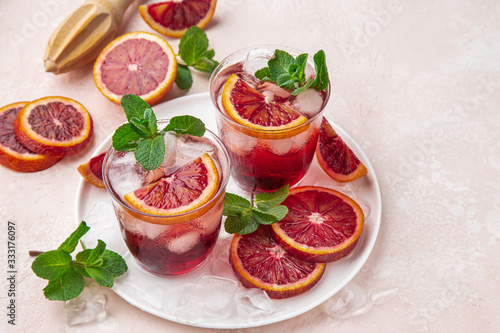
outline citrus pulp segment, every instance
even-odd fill
[[[110,100],[119,104],[123,95],[132,94],[139,96],[151,105],[158,103],[172,88],[177,71],[177,63],[175,54],[169,44],[162,37],[146,32],[132,32],[118,37],[106,46],[98,57],[94,65],[93,72],[94,82],[101,93]]]
[[[318,263],[310,262],[299,259],[287,252],[279,245],[274,241],[269,232],[268,226],[261,226],[256,231],[250,234],[244,235],[235,234],[231,244],[229,257],[230,263],[236,276],[243,285],[248,288],[256,287],[265,291],[270,298],[280,299],[287,298],[301,294],[309,290],[318,283],[323,275],[325,267],[325,263]]]
[[[335,261],[347,255],[355,248],[364,226],[364,214],[359,205],[351,198],[337,191],[326,188],[310,186],[292,188],[287,198],[282,204],[288,207],[289,212],[282,220],[271,225],[271,232],[275,240],[288,252],[304,260],[319,262],[328,262]]]
[[[278,96],[273,96],[272,100],[252,87],[237,75],[233,73],[224,85],[222,95],[222,104],[228,116],[239,124],[248,128],[248,134],[261,138],[278,139],[284,139],[298,134],[306,130],[307,126],[296,127],[306,122],[307,118],[302,115],[297,111],[285,105],[285,99]]]
[[[355,180],[367,174],[367,169],[364,165],[336,132],[326,118],[323,118],[318,138],[318,143],[316,149],[316,154],[319,164],[326,173],[333,179],[340,182],[347,182]]]
[[[17,115],[14,124],[14,130],[17,137],[22,144],[30,150],[36,153],[45,155],[61,157],[75,155],[85,148],[91,140],[93,132],[93,124],[91,116],[83,105],[72,99],[59,96],[49,96],[32,101],[22,108]]]
[[[0,164],[1,164],[15,171],[22,172],[35,172],[44,170],[58,162],[62,158],[43,155],[32,152],[19,142],[14,130],[14,123],[18,113],[29,102],[16,102],[0,108]]]
[[[192,26],[197,26],[200,28],[204,28],[212,18],[216,7],[217,0],[172,0],[168,1],[139,6],[139,10],[140,14],[144,20],[151,28],[160,33],[170,37],[178,38],[182,37],[188,28]]]
[[[219,177],[216,165],[209,155],[206,153],[200,157],[182,167],[171,175],[164,177],[157,181],[125,195],[125,201],[132,207],[144,213],[160,216],[168,216],[190,212],[208,202],[217,192],[219,185]]]
[[[106,153],[102,153],[90,159],[90,160],[80,165],[77,170],[82,176],[86,181],[95,186],[101,188],[105,188],[102,176],[102,167],[104,158]]]

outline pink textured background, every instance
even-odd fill
[[[497,257],[500,250],[500,133],[500,4],[497,0],[468,1],[372,1],[220,0],[214,17],[205,30],[218,60],[238,49],[251,45],[268,43],[289,45],[311,53],[325,49],[333,90],[326,114],[354,137],[369,157],[377,173],[382,190],[383,210],[380,234],[372,254],[363,269],[343,290],[315,309],[285,322],[237,332],[417,332],[494,332],[500,324],[500,262]],[[189,327],[161,319],[135,308],[108,289],[102,289],[108,300],[108,319],[103,323],[72,327],[66,326],[64,309],[60,303],[45,300],[41,291],[46,283],[31,272],[29,249],[54,249],[74,228],[74,202],[79,176],[76,167],[87,160],[97,145],[125,120],[120,108],[103,97],[93,83],[91,65],[59,76],[44,72],[43,58],[46,42],[57,24],[83,1],[44,0],[5,1],[0,8],[1,81],[0,100],[1,105],[53,95],[72,97],[85,105],[94,118],[95,134],[93,142],[82,154],[65,159],[47,171],[31,174],[15,173],[1,166],[0,221],[4,229],[0,231],[1,257],[5,259],[7,220],[15,221],[17,226],[18,304],[16,328],[7,325],[5,314],[0,321],[0,332],[202,332],[221,331]],[[208,91],[208,77],[195,74],[193,87],[186,93],[174,87],[165,100],[185,95]],[[141,20],[135,2],[128,12],[124,33],[139,30],[153,31]],[[7,300],[6,264],[2,258],[0,301],[4,313]],[[174,50],[178,50],[178,40],[166,38]]]

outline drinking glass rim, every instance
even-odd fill
[[[176,219],[196,213],[196,212],[205,208],[211,204],[221,196],[225,191],[230,178],[231,160],[230,162],[229,153],[225,145],[219,137],[212,131],[206,128],[203,136],[204,138],[207,132],[215,139],[219,146],[218,149],[222,149],[223,155],[227,162],[227,168],[223,174],[224,178],[217,191],[206,203],[190,211],[173,215],[156,215],[137,210],[129,205],[116,194],[109,183],[108,175],[105,171],[105,167],[110,156],[111,156],[110,152],[117,152],[112,146],[107,150],[103,161],[102,170],[103,180],[107,193],[118,203],[134,213],[142,216],[157,219]],[[167,118],[163,118],[156,121],[160,122],[170,120]],[[222,164],[220,169],[223,169]],[[146,221],[144,222],[151,223]]]
[[[326,97],[320,111],[312,117],[307,119],[304,123],[288,128],[285,130],[259,129],[251,128],[237,122],[226,114],[226,112],[221,111],[218,105],[217,96],[211,88],[214,81],[217,76],[222,69],[228,67],[227,60],[236,55],[241,53],[242,56],[246,55],[250,50],[258,48],[265,48],[270,50],[275,49],[282,49],[286,51],[292,51],[298,55],[304,53],[306,53],[295,48],[278,44],[259,44],[257,45],[249,46],[235,51],[228,55],[223,59],[222,59],[212,73],[209,80],[209,93],[213,104],[217,110],[218,114],[222,115],[225,119],[227,121],[233,126],[244,129],[250,129],[254,132],[259,133],[269,133],[293,130],[309,124],[317,118],[322,115],[329,101],[331,88],[330,79],[328,82],[328,87],[321,91],[326,93]],[[244,59],[244,57],[229,64],[232,65]],[[308,53],[308,60],[313,60],[312,56]],[[222,90],[222,84],[220,88]]]

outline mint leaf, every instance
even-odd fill
[[[85,263],[85,267],[96,266],[98,267],[102,264],[103,260],[102,256],[104,252],[106,247],[106,243],[99,239],[98,242],[97,246],[91,251],[86,259]]]
[[[225,231],[231,234],[236,234],[238,233],[245,228],[247,223],[241,218],[233,215],[234,216],[228,216],[225,221],[224,224]]]
[[[112,138],[112,144],[114,149],[118,151],[128,151],[135,150],[141,138],[132,128],[131,123],[126,123],[118,128],[115,132]]]
[[[262,211],[256,208],[252,208],[253,217],[259,224],[268,225],[274,223],[278,221],[277,217],[272,214]]]
[[[112,287],[114,283],[114,276],[107,269],[100,267],[85,267],[85,269],[91,278],[95,280],[100,286],[107,287]]]
[[[149,130],[149,134],[154,135],[156,134],[158,130],[157,123],[157,118],[155,114],[152,109],[147,109],[144,114],[144,117],[146,121],[148,132]]]
[[[225,196],[224,202],[223,213],[224,216],[237,215],[241,213],[246,210],[249,210],[251,207],[251,202],[246,199],[235,194],[230,193],[226,193]]]
[[[184,65],[178,64],[177,69],[177,74],[175,80],[176,85],[180,88],[180,89],[185,90],[189,89],[192,85],[193,81],[191,73],[188,66]]]
[[[123,257],[117,253],[109,250],[105,250],[103,254],[103,261],[101,267],[106,269],[115,277],[123,275],[128,269],[127,265]]]
[[[146,138],[150,136],[149,126],[148,125],[148,121],[145,119],[141,119],[136,117],[132,117],[129,121],[130,126],[132,130],[138,134],[140,138]]]
[[[266,67],[259,70],[255,73],[255,77],[263,81],[274,81],[271,74],[269,67]]]
[[[163,134],[169,131],[172,131],[178,134],[189,134],[200,137],[204,135],[206,129],[204,124],[201,120],[197,118],[192,116],[185,115],[183,116],[178,116],[171,118],[169,123],[162,131]]]
[[[273,192],[267,193],[260,193],[256,195],[255,202],[257,206],[260,210],[266,210],[270,208],[280,204],[287,198],[289,190],[289,185],[286,185]]]
[[[182,60],[189,66],[193,66],[199,58],[201,58],[207,51],[209,43],[208,39],[204,31],[200,28],[196,26],[191,26],[185,33],[182,37],[179,44],[179,54]]]
[[[163,136],[160,135],[152,139],[150,138],[140,141],[135,150],[135,157],[138,162],[147,170],[153,170],[159,167],[164,160],[165,150],[165,142]]]
[[[85,221],[81,221],[80,225],[77,228],[58,248],[58,250],[62,250],[67,252],[70,253],[74,251],[79,242],[81,237],[87,233],[90,229],[91,228],[87,226]]]
[[[39,277],[48,280],[53,280],[63,275],[69,271],[70,267],[70,263],[72,259],[71,255],[67,252],[63,250],[54,250],[43,253],[36,257],[32,264],[32,269],[35,274]]]
[[[329,77],[327,70],[326,61],[326,57],[324,51],[320,50],[313,57],[315,64],[316,77],[312,86],[314,88],[319,91],[326,89],[328,87]]]
[[[122,97],[121,101],[121,105],[129,122],[131,118],[135,117],[139,119],[142,119],[146,110],[151,108],[148,103],[144,101],[141,97],[131,94],[127,94]]]
[[[74,298],[78,296],[83,290],[85,286],[85,281],[83,276],[79,274],[71,267],[65,274],[53,280],[49,281],[48,285],[43,289],[45,297],[49,300],[53,300],[66,301]]]
[[[273,218],[276,218],[276,222],[282,220],[288,213],[288,207],[283,205],[277,205],[279,206],[272,207],[267,210],[266,213],[271,215],[275,217]]]

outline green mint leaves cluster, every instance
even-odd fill
[[[196,136],[203,136],[205,132],[205,124],[199,119],[192,116],[179,116],[171,118],[167,126],[161,130],[158,130],[157,119],[153,109],[141,97],[130,94],[122,96],[121,105],[129,122],[121,126],[116,130],[112,138],[112,144],[114,149],[118,151],[134,151],[135,159],[147,170],[153,170],[159,167],[163,161],[166,149],[165,148],[164,134],[170,131],[179,134],[190,134]]]
[[[112,251],[106,249],[106,243],[99,239],[97,246],[93,249],[87,249],[78,253],[74,261],[71,254],[75,249],[81,238],[90,229],[83,220],[77,229],[55,250],[45,252],[36,257],[32,264],[32,270],[39,277],[49,281],[47,286],[43,289],[45,297],[50,300],[57,300],[66,301],[77,297],[83,290],[85,286],[85,277],[94,279],[100,285],[106,287],[112,287],[114,283],[115,278],[125,273],[128,268],[124,259],[118,254]]]
[[[256,205],[256,207],[248,200],[235,194],[230,193],[226,193],[224,202],[223,215],[227,217],[224,225],[225,229],[228,233],[247,234],[254,232],[261,225],[269,225],[279,221],[285,217],[288,212],[288,208],[283,205],[279,205],[287,198],[289,186],[287,185],[273,192],[269,193],[258,193],[253,201]]]
[[[279,50],[275,50],[275,56],[268,61],[268,66],[257,71],[254,76],[263,81],[274,82],[279,86],[286,89],[292,90],[292,95],[296,95],[308,88],[313,88],[319,91],[323,90],[327,88],[329,79],[326,64],[325,54],[323,50],[318,51],[313,58],[315,67],[316,75],[314,79],[310,79],[306,81],[305,72],[308,56],[308,54],[300,54],[295,58],[285,51]]]
[[[196,26],[191,26],[186,32],[180,40],[178,58],[177,75],[175,81],[176,85],[181,89],[185,90],[191,88],[193,81],[189,66],[199,71],[210,75],[219,63],[213,59],[215,54],[214,50],[208,50],[209,41],[203,29]]]

